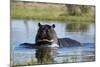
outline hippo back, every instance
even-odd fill
[[[58,42],[60,47],[72,47],[81,46],[81,43],[75,40],[68,38],[58,38]]]

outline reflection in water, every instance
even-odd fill
[[[37,62],[41,64],[43,64],[54,63],[54,56],[56,56],[57,52],[55,48],[45,47],[40,47],[42,48],[38,48],[36,51],[36,54]]]
[[[68,23],[66,26],[66,28],[68,31],[69,32],[87,32],[89,28],[89,23]]]
[[[26,20],[24,20],[25,27],[26,29],[26,33],[28,39],[29,35],[28,37],[29,33],[28,21]]]

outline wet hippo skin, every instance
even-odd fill
[[[68,38],[58,38],[58,45],[61,47],[70,47],[81,46],[81,43],[75,40]]]

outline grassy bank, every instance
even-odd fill
[[[27,6],[24,6],[20,4],[20,7],[18,3],[17,5],[17,7],[14,3],[11,8],[11,18],[16,19],[26,19],[41,20],[45,20],[49,21],[47,20],[51,21],[49,20],[54,21],[65,21],[80,22],[90,22],[94,21],[94,17],[90,15],[86,14],[86,15],[79,16],[75,15],[73,16],[69,15],[67,11],[66,12],[66,7],[62,6],[57,7],[59,6],[51,6],[50,8],[50,4],[48,7],[48,4],[45,8],[42,4],[42,7],[41,5],[35,6],[33,5],[32,7],[25,5]]]

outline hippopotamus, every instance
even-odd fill
[[[77,41],[69,38],[58,38],[56,33],[54,29],[55,28],[55,24],[51,25],[51,26],[46,24],[44,25],[43,25],[39,23],[38,24],[39,30],[38,28],[37,34],[35,40],[35,44],[38,46],[53,47],[66,47],[79,46],[81,45],[80,42]]]
[[[36,48],[35,58],[36,57],[37,58],[37,62],[42,64],[43,63],[53,63],[54,59],[53,61],[53,55],[54,57],[57,53],[56,48],[67,47],[81,46],[81,43],[75,40],[68,38],[58,38],[56,33],[54,29],[55,28],[55,24],[50,25],[44,24],[46,25],[43,25],[39,23],[38,22],[38,27],[39,27],[37,32],[35,40],[35,44],[27,43],[20,44],[28,48]]]
[[[38,27],[39,27],[36,35],[35,42],[34,44],[30,43],[26,43],[20,44],[23,46],[29,48],[43,47],[55,47],[59,48],[64,47],[70,47],[81,46],[81,43],[77,41],[70,38],[61,38],[57,37],[57,34],[54,29],[56,27],[55,24],[51,25],[51,26],[46,24],[44,25],[43,25],[39,23],[38,22]]]
[[[37,34],[35,39],[35,43],[38,47],[36,51],[36,54],[35,55],[37,59],[37,62],[42,64],[45,63],[43,64],[48,63],[53,63],[53,55],[54,57],[56,53],[56,49],[55,52],[53,48],[58,48],[59,47],[58,42],[57,35],[54,29],[55,28],[55,24],[51,25],[52,26],[45,24],[47,25],[43,25],[39,23],[38,24],[39,30],[38,28]]]

